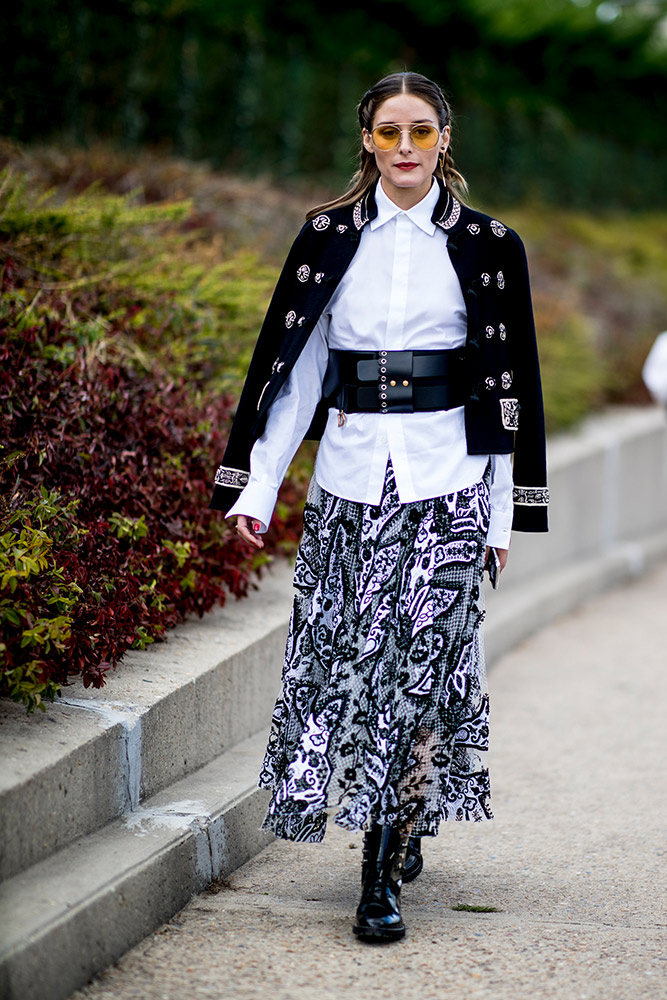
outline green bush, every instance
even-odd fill
[[[534,296],[535,319],[539,337],[539,347],[547,432],[566,429],[600,406],[605,396],[608,380],[607,368],[596,350],[594,334],[591,322],[570,304],[562,303],[538,292]]]
[[[641,379],[641,367],[658,332],[664,329],[667,312],[667,214],[636,215],[613,213],[592,215],[565,209],[557,214],[543,206],[521,206],[499,213],[522,234],[527,244],[533,282],[539,347],[543,366],[545,402],[551,432],[571,425],[592,409],[611,403],[646,403],[650,399]]]
[[[72,636],[73,612],[83,593],[82,588],[68,576],[59,560],[76,550],[85,531],[75,523],[79,500],[64,501],[61,495],[42,486],[36,495],[27,500],[17,509],[6,509],[2,519],[4,532],[0,536],[0,622],[3,638],[0,642],[0,663],[1,687],[13,700],[23,702],[29,710],[44,709],[43,698],[52,700],[59,686],[50,675],[49,660],[66,650]]]
[[[149,371],[157,366],[173,377],[187,378],[193,387],[206,387],[218,392],[239,391],[277,275],[277,268],[260,261],[257,254],[244,249],[226,255],[222,240],[186,223],[192,211],[191,201],[142,205],[138,193],[121,196],[101,191],[98,184],[60,203],[56,189],[40,192],[23,175],[6,167],[0,175],[0,252],[26,271],[24,286],[12,293],[22,297],[30,322],[46,315],[73,327],[69,343],[48,349],[62,352],[63,360],[83,344],[103,358],[121,349],[137,368]],[[92,287],[98,291],[97,309],[70,322],[76,291]],[[61,313],[54,299],[45,300],[44,293],[60,292]]]

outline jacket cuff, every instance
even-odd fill
[[[513,529],[526,532],[544,532],[548,531],[548,510],[547,506],[540,506],[532,507],[515,505],[513,523]]]
[[[245,488],[232,508],[227,512],[226,517],[238,515],[243,515],[260,523],[259,533],[265,533],[268,529],[277,498],[278,490],[264,484],[251,482]]]

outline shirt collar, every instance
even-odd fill
[[[384,191],[380,180],[378,180],[375,191],[375,196],[377,208],[377,216],[369,222],[371,230],[375,230],[400,214],[404,214],[425,233],[430,236],[435,232],[435,226],[431,219],[440,194],[438,184],[433,182],[430,189],[423,199],[409,210],[404,211],[391,200]]]

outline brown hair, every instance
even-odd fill
[[[452,124],[451,109],[441,89],[434,82],[419,74],[411,72],[403,72],[389,75],[380,80],[364,94],[357,108],[360,127],[370,132],[375,114],[384,101],[399,94],[409,94],[424,99],[436,113],[440,129]],[[359,199],[376,183],[380,175],[373,155],[361,146],[359,168],[353,177],[348,188],[342,196],[312,209],[307,213],[306,218],[311,219],[323,211],[351,204]],[[440,175],[446,187],[460,200],[466,200],[468,187],[464,177],[456,170],[449,145],[444,155],[440,157],[434,176]]]

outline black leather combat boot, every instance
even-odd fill
[[[394,828],[376,824],[365,834],[362,870],[362,893],[353,930],[361,940],[379,943],[404,938],[405,928],[400,911],[400,896],[402,869],[407,843],[407,836],[403,836]]]
[[[421,837],[409,837],[407,847],[402,879],[403,883],[410,882],[416,879],[422,871],[424,865],[423,858],[421,851]]]

